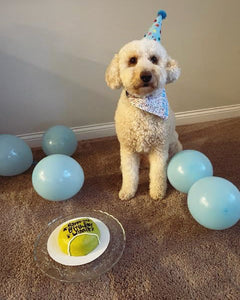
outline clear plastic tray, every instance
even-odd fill
[[[109,270],[118,262],[122,255],[125,247],[125,232],[120,222],[116,218],[105,212],[97,211],[82,210],[77,213],[66,216],[62,216],[54,220],[47,225],[37,238],[34,248],[34,258],[41,271],[51,278],[61,281],[68,282],[78,282],[86,280],[94,279],[98,277]],[[75,266],[66,266],[57,262],[50,257],[47,248],[48,239],[51,234],[58,226],[67,221],[76,218],[87,216],[101,220],[108,228],[110,233],[110,241],[107,248],[103,254],[91,262],[83,265]]]

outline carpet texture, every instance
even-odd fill
[[[118,199],[118,193],[121,183],[119,152],[119,145],[116,137],[80,142],[76,153],[73,157],[82,165],[86,177],[84,186],[78,194],[70,200],[59,202],[53,202],[42,199],[33,189],[31,181],[32,168],[23,174],[12,177],[0,177],[0,222],[1,226],[0,251],[0,299],[75,299],[117,299],[121,300],[144,299],[240,299],[240,221],[233,227],[223,231],[214,231],[206,229],[195,222],[188,211],[186,201],[186,195],[174,190],[169,184],[166,198],[161,201],[152,201],[148,194],[148,168],[141,168],[139,189],[135,198],[125,202]],[[49,278],[38,269],[33,258],[33,248],[36,237],[49,222],[62,214],[70,214],[81,209],[99,209],[107,212],[119,219],[126,231],[126,248],[120,261],[107,273],[93,281],[78,283],[62,283]],[[208,156],[214,166],[214,175],[226,178],[239,188],[240,184],[239,168],[240,164],[240,118],[177,127],[184,149],[199,150]],[[44,157],[42,150],[33,150],[34,159],[38,160]]]

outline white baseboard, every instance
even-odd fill
[[[238,105],[233,105],[211,108],[181,112],[176,113],[176,125],[184,125],[198,123],[229,118],[240,117],[240,104],[236,104]],[[115,130],[114,122],[105,123],[74,127],[71,128],[75,133],[78,141],[83,140],[112,136],[116,135]],[[37,147],[41,146],[41,142],[42,138],[44,132],[36,132],[32,133],[17,135],[21,138],[26,142],[32,147]]]
[[[235,105],[223,106],[218,107],[202,109],[176,113],[176,123],[179,127],[179,125],[184,125],[198,123],[217,120],[238,117],[240,116],[240,104]]]
[[[70,128],[74,131],[74,132],[78,141],[98,138],[112,136],[116,135],[114,122],[107,122],[109,123],[105,123],[75,127]],[[26,142],[32,148],[41,146],[42,137],[44,133],[45,132],[35,132],[37,133],[32,133],[17,135]]]

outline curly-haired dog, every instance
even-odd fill
[[[125,200],[131,199],[135,194],[138,188],[140,153],[147,153],[149,157],[150,167],[150,194],[153,199],[161,199],[166,195],[167,181],[166,169],[169,156],[183,149],[178,139],[178,135],[175,130],[175,117],[170,107],[167,107],[167,118],[164,114],[164,109],[160,108],[163,112],[162,117],[151,112],[144,110],[132,104],[140,101],[142,106],[149,95],[154,99],[158,99],[158,95],[163,93],[165,84],[175,81],[180,76],[180,70],[175,60],[171,59],[162,45],[154,40],[144,38],[142,39],[133,41],[127,44],[115,55],[107,69],[106,74],[106,81],[109,87],[113,89],[123,87],[116,111],[115,116],[115,121],[117,136],[120,143],[121,164],[122,176],[122,187],[119,193],[120,199]]]

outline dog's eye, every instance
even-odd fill
[[[156,56],[152,56],[151,55],[150,60],[153,64],[157,64],[158,62],[158,58]]]
[[[129,60],[129,65],[132,66],[130,65],[135,65],[137,62],[137,58],[135,57],[131,57]]]

